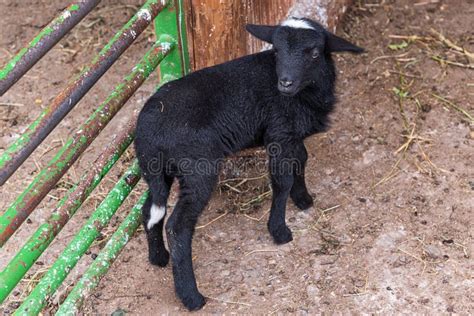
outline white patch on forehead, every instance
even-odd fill
[[[285,21],[280,25],[283,26],[300,29],[306,29],[315,30],[313,26],[308,22],[304,20],[291,18]]]
[[[156,224],[165,216],[165,211],[166,213],[165,207],[160,207],[154,204],[152,204],[150,211],[150,217],[148,221],[147,226],[148,230],[149,230]]]

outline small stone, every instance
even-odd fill
[[[105,239],[106,238],[104,234],[103,233],[99,233],[99,234],[96,238],[97,241],[100,241]]]
[[[352,238],[349,235],[345,234],[337,234],[330,232],[323,231],[321,234],[322,239],[330,243],[335,245],[344,244],[349,244],[352,242]]]
[[[309,211],[310,209],[311,211],[311,208],[309,208],[308,211],[304,211],[299,211],[296,215],[296,217],[300,220],[308,219],[312,217],[312,213],[310,212]]]
[[[120,308],[117,309],[113,312],[112,312],[111,316],[122,316],[126,315],[126,311]]]
[[[421,110],[426,113],[431,111],[432,107],[430,104],[422,104],[421,106]]]
[[[357,279],[353,281],[354,286],[358,288],[361,288],[365,286],[366,282],[365,280],[361,279]]]
[[[321,255],[319,258],[319,264],[322,265],[330,265],[334,264],[337,261],[339,257],[336,255]]]
[[[473,189],[474,191],[474,179],[473,181],[469,181],[469,185],[472,191]]]
[[[243,275],[241,274],[235,274],[231,279],[232,283],[242,283],[244,279]]]
[[[406,256],[400,256],[399,258],[399,262],[403,264],[405,264],[409,261],[408,260]]]
[[[311,284],[312,285],[307,286],[306,290],[308,297],[309,298],[313,300],[318,296],[319,292],[319,290],[315,285]]]
[[[428,245],[424,247],[424,250],[427,255],[432,258],[435,259],[442,257],[442,253],[440,249],[433,245]]]
[[[343,234],[339,236],[338,239],[341,244],[351,244],[352,242],[352,238],[347,234]]]

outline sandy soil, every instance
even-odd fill
[[[430,2],[401,0],[357,2],[339,29],[339,34],[366,48],[368,52],[362,56],[336,55],[339,72],[338,95],[340,99],[330,132],[309,138],[306,143],[310,157],[307,170],[308,187],[315,195],[315,207],[308,212],[301,212],[289,201],[287,216],[295,241],[283,246],[275,246],[265,228],[269,204],[268,182],[260,166],[266,163],[261,153],[236,165],[240,168],[226,170],[212,200],[200,220],[193,244],[195,270],[200,290],[209,300],[202,313],[302,314],[337,313],[473,314],[474,308],[473,242],[474,176],[473,70],[462,66],[474,63],[450,43],[474,52],[474,1],[468,0]],[[114,2],[117,15],[103,14],[104,18],[67,38],[76,55],[57,48],[7,94],[0,101],[20,103],[25,106],[1,106],[0,149],[9,143],[65,85],[66,81],[133,12]],[[126,247],[98,288],[85,302],[84,314],[109,314],[117,310],[133,314],[180,313],[186,312],[173,293],[171,267],[157,268],[148,264],[144,234],[140,230]],[[138,59],[149,43],[146,34],[138,42],[54,133],[39,153],[54,145],[54,140],[65,139]],[[0,310],[9,314],[76,231],[125,166],[119,164],[113,174],[79,212],[32,271],[29,282],[23,282]],[[0,62],[7,60],[7,52],[15,51],[48,20],[40,15],[33,16],[23,7],[0,3],[0,12],[13,12],[0,20]],[[130,110],[140,106],[153,89],[152,78],[79,162],[74,173],[81,173],[114,131],[124,123]],[[2,268],[63,192],[58,186],[4,249],[0,261]],[[39,164],[47,161],[38,153],[1,191],[0,205],[4,210],[37,171],[34,160]],[[69,286],[77,279],[103,243],[99,241],[66,281]],[[30,0],[37,12],[55,12],[62,7],[60,0],[46,4]],[[134,194],[103,234],[108,235],[136,198]],[[63,286],[44,312],[49,313],[57,307],[69,287]],[[431,27],[451,41],[443,43]],[[86,20],[87,26],[99,18],[98,14]],[[63,183],[76,179],[71,171]],[[175,204],[175,188],[170,204]]]

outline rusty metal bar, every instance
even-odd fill
[[[106,273],[120,252],[125,246],[139,225],[141,206],[146,198],[146,193],[132,210],[101,251],[98,256],[84,274],[65,300],[61,305],[56,315],[74,315],[80,312],[80,308],[84,300],[94,289],[98,285],[100,280]],[[175,38],[178,43],[180,49],[174,51],[166,57],[164,61],[160,64],[160,73],[162,80],[159,84],[162,84],[168,80],[176,79],[189,72],[189,60],[187,57],[187,49],[183,7],[183,2],[180,0],[175,0],[172,4],[155,19],[155,29],[158,34],[170,32]]]
[[[84,300],[95,288],[99,283],[100,279],[106,274],[110,267],[121,251],[136,231],[140,223],[141,215],[141,209],[149,193],[145,192],[116,231],[111,237],[99,254],[97,258],[92,263],[76,285],[69,294],[57,312],[55,316],[70,315],[76,315],[80,313],[80,308]]]
[[[105,72],[131,44],[142,31],[147,27],[160,11],[169,4],[169,0],[148,0],[140,9],[129,21],[109,42],[93,60],[90,65],[86,67],[76,79],[63,90],[18,139],[10,146],[5,151],[0,157],[0,185],[3,185],[13,173],[29,156],[33,151],[49,134],[56,126],[99,79]]]
[[[163,59],[176,45],[173,39],[169,36],[164,35],[160,39],[145,55],[141,61],[134,67],[132,72],[126,77],[123,83],[119,84],[109,96],[96,110],[89,118],[66,143],[50,161],[39,173],[25,191],[22,192],[0,218],[0,247],[2,246],[30,214],[62,176],[95,138],[100,132],[110,121],[144,81],[154,70]]]
[[[126,127],[105,149],[101,155],[91,164],[89,170],[58,204],[46,222],[41,225],[15,256],[0,273],[0,304],[4,301],[21,279],[45,250],[94,189],[101,181],[132,142],[134,137],[136,122],[136,115],[133,115]]]
[[[121,178],[74,238],[60,255],[53,265],[48,270],[33,290],[16,311],[14,315],[37,315],[42,309],[46,303],[48,297],[53,294],[92,243],[99,235],[100,230],[107,225],[111,218],[140,179],[140,170],[136,159],[131,166]]]
[[[0,274],[0,304],[37,259],[110,169],[131,142],[133,138],[136,117],[132,117],[127,129],[106,150],[94,163],[90,172],[60,201],[50,217],[34,234]],[[55,291],[91,244],[99,232],[103,228],[137,183],[140,176],[137,162],[135,159],[131,166],[118,182],[70,243],[16,312],[15,315],[35,315],[39,313],[48,299]],[[146,192],[135,205],[125,220],[113,235],[96,260],[88,270],[58,313],[71,314],[79,309],[84,297],[94,288],[133,234],[140,222],[140,209],[146,197]],[[167,50],[170,54],[163,53],[164,60],[160,66],[162,82],[180,77],[190,69],[186,57],[187,51],[186,44],[184,19],[181,0],[163,0],[163,5],[169,5],[156,21],[156,25],[167,26],[160,30],[166,34],[159,37],[163,51]],[[50,163],[54,162],[69,165],[74,161],[68,161],[69,155],[61,155],[62,149]],[[88,142],[80,137],[94,138],[82,128],[77,142]],[[117,95],[111,94],[102,106],[115,97],[119,97],[123,87],[116,86]],[[67,302],[73,305],[74,309],[69,310]],[[99,108],[94,114],[103,112]],[[91,122],[92,117],[82,127]],[[41,185],[38,189],[43,190]],[[78,149],[83,145],[78,145]]]
[[[74,3],[69,6],[57,17],[41,30],[39,34],[24,48],[19,51],[0,71],[0,97],[14,84],[65,35],[87,15],[101,0],[82,0]]]

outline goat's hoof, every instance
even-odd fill
[[[184,297],[182,300],[183,305],[190,311],[193,311],[201,309],[206,303],[205,297],[198,292],[197,294]]]
[[[168,264],[170,255],[169,256],[169,252],[166,250],[163,251],[150,253],[149,254],[149,262],[153,265],[164,267]]]
[[[292,233],[290,229],[285,225],[280,225],[277,229],[273,230],[270,231],[275,243],[278,244],[284,244],[289,242],[293,240]]]
[[[294,203],[300,210],[306,210],[313,206],[313,198],[309,193],[305,192],[304,193],[296,195],[293,195],[291,196]]]

